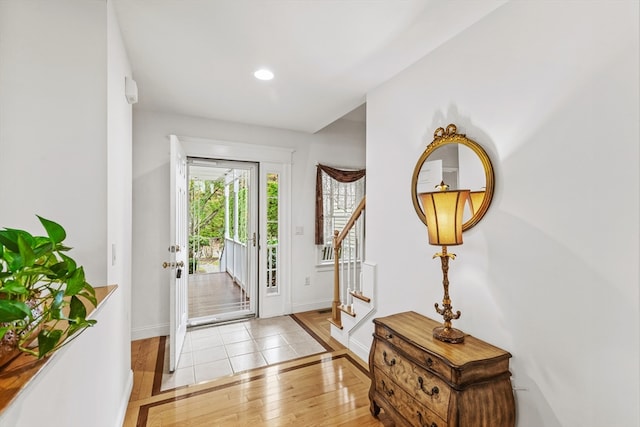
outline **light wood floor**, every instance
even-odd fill
[[[164,338],[154,338],[132,342],[132,365],[134,372],[134,384],[124,426],[152,427],[161,426],[301,426],[389,426],[394,425],[382,414],[378,420],[369,413],[368,393],[370,382],[366,364],[330,337],[326,311],[312,311],[291,316],[324,346],[327,352],[263,368],[256,369],[204,383],[160,392],[159,382],[162,375],[162,351]]]

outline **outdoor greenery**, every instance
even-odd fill
[[[277,290],[277,270],[278,250],[279,202],[279,174],[271,173],[267,175],[267,239],[267,288],[273,290]]]
[[[279,205],[278,196],[279,178],[278,174],[267,174],[267,245],[274,245],[278,243],[278,203]]]
[[[190,211],[189,220],[189,274],[196,272],[198,268],[198,250],[202,247],[208,247],[211,243],[211,239],[218,238],[224,235],[224,214],[225,210],[224,199],[224,180],[190,180],[189,185],[189,192],[190,200],[189,207]]]
[[[224,214],[225,210],[224,199],[224,180],[218,180],[213,181],[209,180],[201,181],[191,180],[189,184],[190,204],[190,226],[189,233],[190,239],[200,236],[199,244],[204,245],[208,245],[208,239],[203,238],[224,236]]]
[[[237,236],[239,242],[246,243],[248,239],[248,180],[246,175],[240,175],[235,187],[233,182],[229,183],[228,200],[225,204],[225,183],[224,177],[218,180],[191,180],[189,184],[190,190],[190,222],[189,235],[190,257],[189,273],[197,272],[199,249],[209,245],[215,240],[222,242],[225,235],[225,205],[228,210],[228,224],[227,235],[231,237]],[[267,244],[271,246],[278,245],[278,192],[279,178],[278,174],[267,174]],[[237,192],[233,190],[237,187]]]
[[[235,204],[236,194],[231,187],[228,194],[228,203],[227,201],[228,215],[227,236],[233,238],[235,235],[235,214],[236,216],[235,208]],[[224,231],[222,236],[225,236]]]
[[[79,332],[95,324],[97,321],[87,319],[86,301],[96,307],[95,289],[85,280],[84,269],[66,253],[71,249],[63,244],[66,234],[65,229],[57,223],[38,216],[48,236],[34,236],[27,231],[8,228],[0,229],[0,342],[4,348],[17,347],[21,352],[25,352],[41,358],[50,354],[66,343]],[[37,337],[38,347],[30,349],[29,345]]]
[[[238,201],[238,241],[242,243],[247,243],[247,222],[248,218],[247,193],[247,181],[245,177],[239,178],[238,187],[238,191],[237,195]]]

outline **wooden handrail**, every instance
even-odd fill
[[[336,242],[338,244],[337,248],[341,247],[342,242],[346,237],[348,233],[351,229],[362,213],[364,211],[366,203],[366,195],[360,202],[352,214],[350,218],[341,233],[337,237],[337,242],[334,240],[334,250]],[[335,231],[334,233],[334,239],[335,239]]]
[[[334,269],[334,288],[332,306],[332,318],[328,320],[337,327],[342,329],[341,316],[340,285],[340,274],[339,270],[340,254],[342,243],[354,225],[365,209],[366,201],[366,195],[360,202],[352,214],[347,223],[341,232],[334,230],[333,245]]]

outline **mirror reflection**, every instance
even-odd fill
[[[434,133],[434,139],[422,155],[416,165],[412,182],[412,193],[414,206],[419,217],[426,224],[422,203],[418,195],[419,193],[437,191],[437,187],[443,182],[452,190],[465,189],[471,190],[469,202],[465,207],[463,230],[469,229],[481,219],[490,204],[493,192],[493,171],[491,163],[486,153],[476,142],[471,140],[464,135],[457,134],[455,125],[449,125],[446,129],[440,128]]]
[[[446,183],[450,190],[467,189],[471,190],[471,201],[466,205],[463,219],[466,223],[473,215],[474,211],[480,207],[485,193],[486,186],[485,173],[482,163],[476,154],[469,148],[460,144],[448,144],[437,148],[423,164],[419,172],[416,189],[417,193],[436,191],[441,182]]]

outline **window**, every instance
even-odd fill
[[[318,263],[333,263],[333,252],[332,243],[335,230],[342,231],[354,211],[364,196],[365,192],[365,186],[364,171],[342,171],[347,173],[352,172],[362,172],[361,177],[351,182],[340,182],[323,171],[321,175],[322,207],[322,232],[321,239],[315,239],[318,244]],[[347,238],[344,243],[354,241],[355,235]],[[343,251],[350,250],[349,245],[343,244]],[[350,233],[356,233],[353,228]]]
[[[279,226],[279,175],[276,173],[267,173],[267,217],[266,221],[267,235],[266,285],[268,294],[278,293],[278,248]]]

